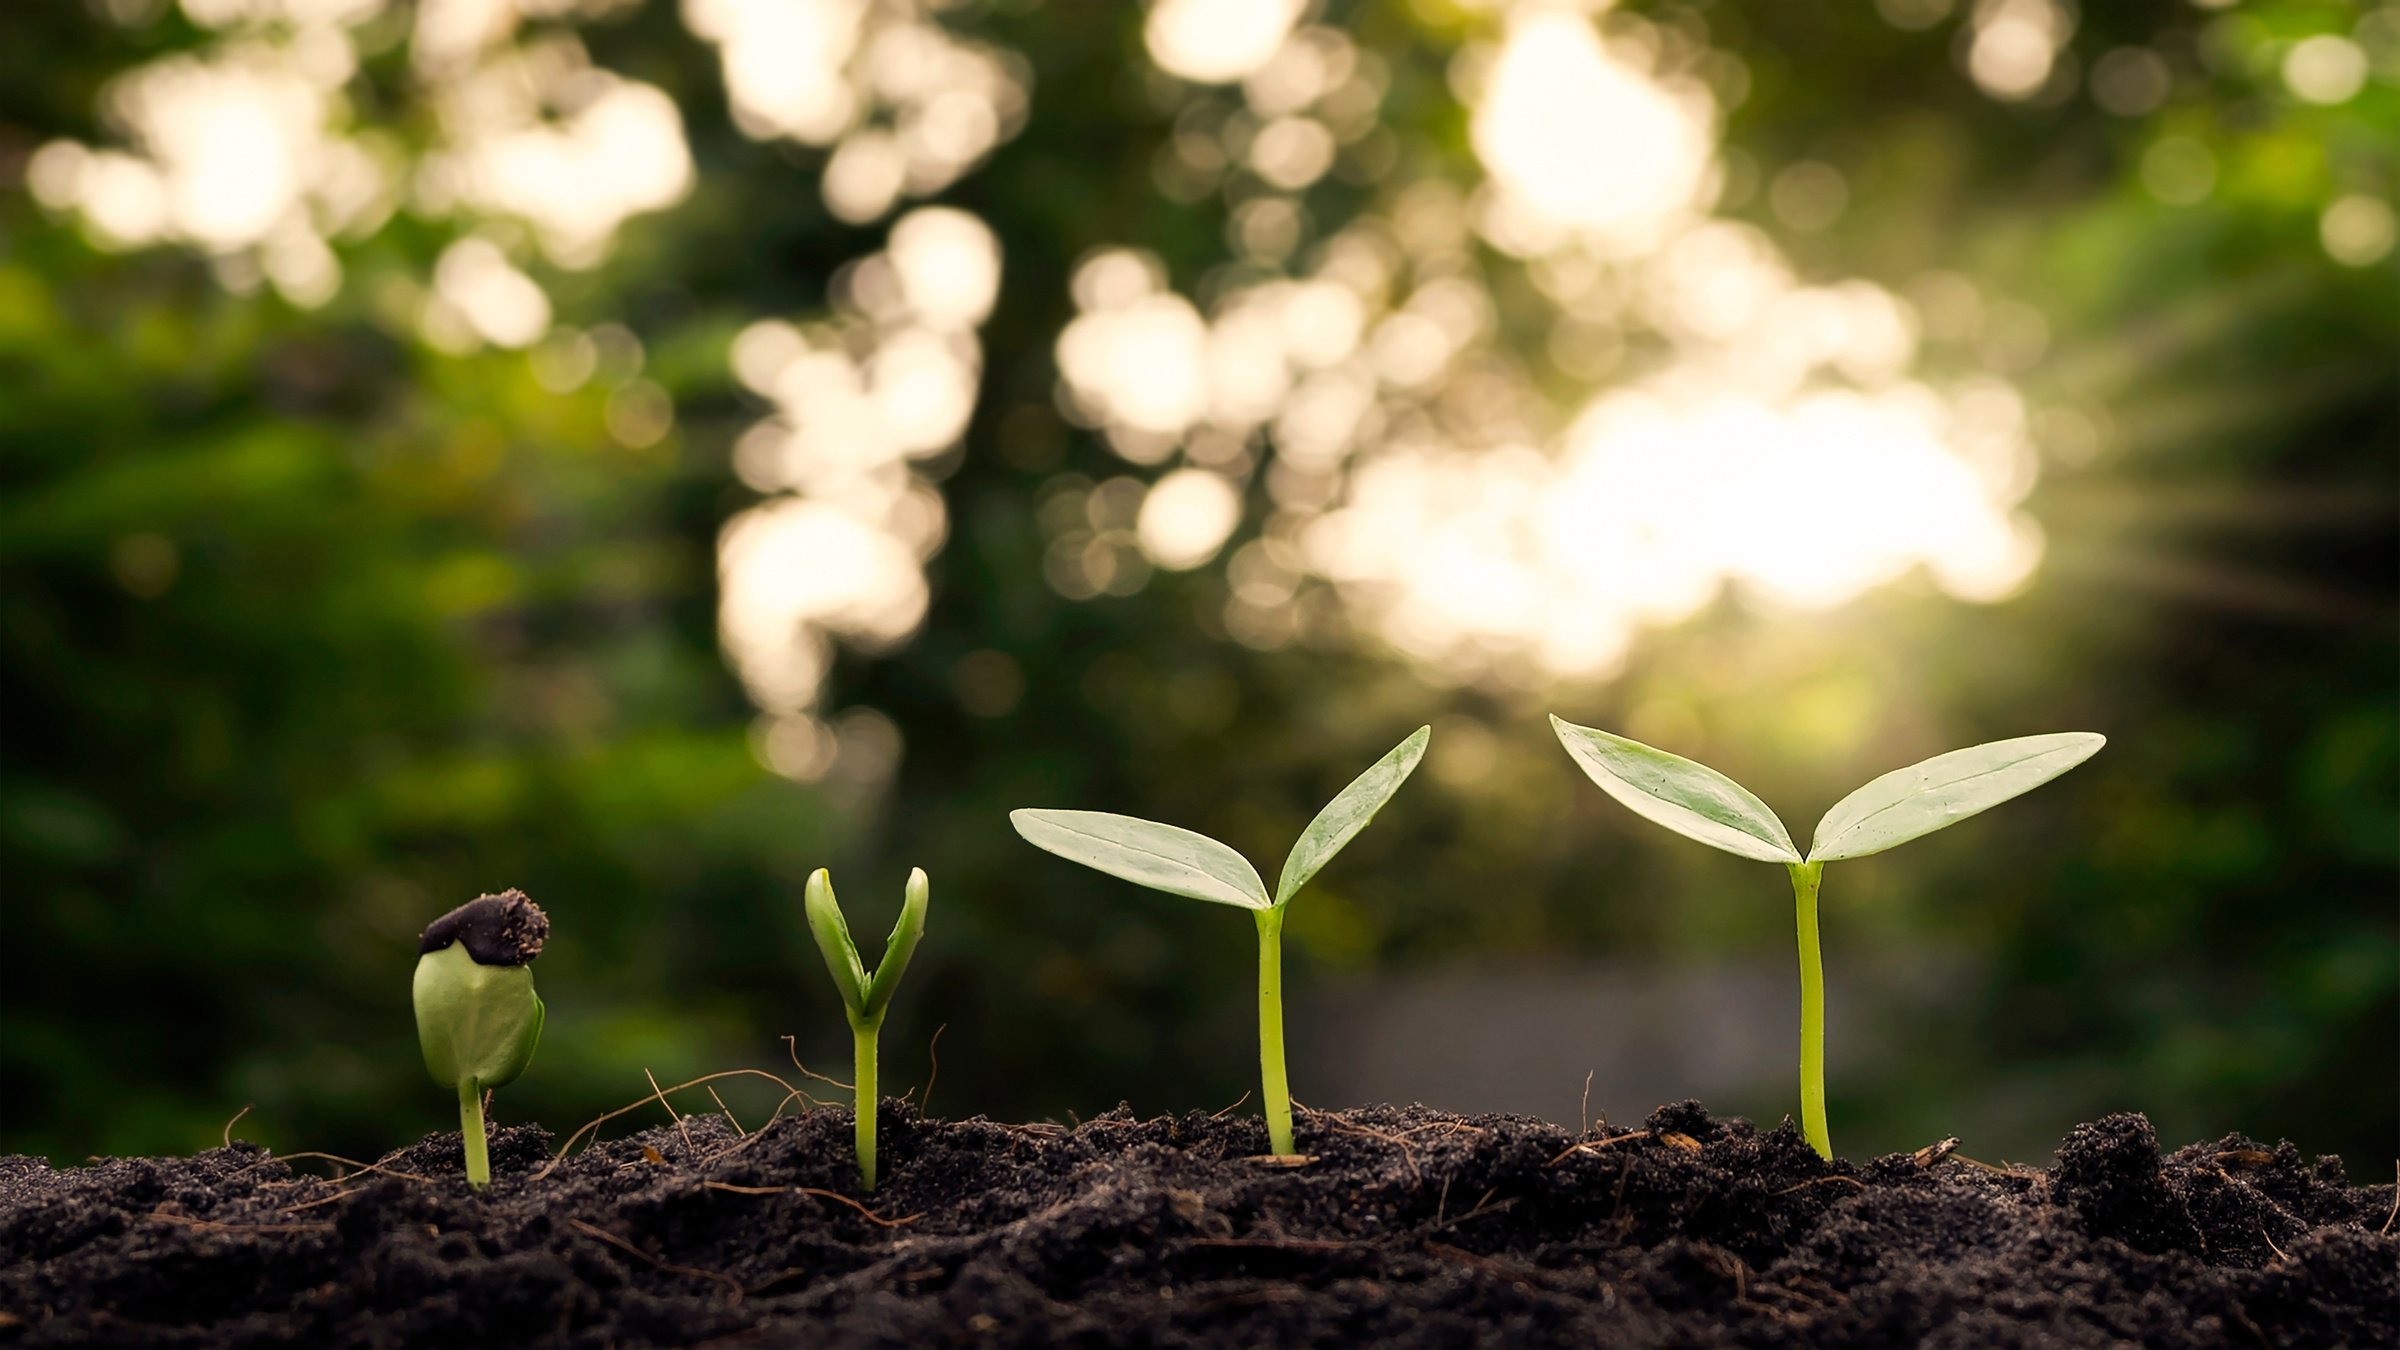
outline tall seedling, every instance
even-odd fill
[[[1551,717],[1554,730],[1571,757],[1609,795],[1642,817],[1690,838],[1742,857],[1785,865],[1796,900],[1801,992],[1801,1093],[1803,1129],[1810,1143],[1823,1157],[1832,1158],[1824,1096],[1824,1003],[1817,909],[1820,880],[1825,863],[1871,855],[1946,827],[2039,786],[2087,760],[2106,743],[2099,733],[2056,733],[1999,741],[1945,753],[1876,778],[1841,800],[1819,821],[1809,854],[1803,858],[1777,815],[1737,782],[1703,765],[1604,731]]]
[[[1259,1032],[1263,1098],[1273,1153],[1295,1154],[1282,1031],[1280,940],[1287,907],[1295,895],[1373,818],[1417,767],[1430,740],[1430,727],[1421,727],[1346,787],[1311,822],[1289,853],[1272,899],[1252,865],[1230,847],[1193,831],[1121,815],[1073,810],[1021,809],[1011,813],[1012,824],[1026,840],[1054,854],[1149,888],[1191,899],[1252,910],[1259,939]]]
[[[930,886],[923,869],[912,869],[905,888],[903,905],[878,966],[871,976],[866,972],[835,896],[827,870],[820,868],[808,878],[803,896],[807,923],[842,999],[854,1037],[854,1090],[856,1154],[864,1189],[874,1191],[877,1180],[876,1132],[879,1101],[877,1082],[879,1029],[896,987],[923,934]]]

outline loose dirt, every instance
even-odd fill
[[[1998,1168],[1934,1148],[1858,1164],[1821,1162],[1794,1131],[1711,1117],[1695,1102],[1661,1109],[1641,1128],[1572,1132],[1530,1119],[1384,1107],[1302,1118],[1298,1165],[1262,1160],[1264,1128],[1252,1118],[1105,1116],[1074,1127],[920,1120],[895,1101],[884,1106],[882,1189],[857,1192],[847,1111],[824,1108],[747,1135],[713,1114],[601,1144],[548,1169],[552,1138],[534,1127],[497,1131],[488,1193],[465,1188],[456,1134],[434,1135],[362,1172],[327,1180],[244,1142],[188,1158],[117,1159],[60,1171],[32,1158],[0,1159],[0,1345],[378,1346],[1497,1345],[1728,1346],[2385,1346],[2400,1344],[2400,1234],[2392,1185],[2351,1185],[2338,1161],[2234,1136],[2162,1156],[2148,1120],[2124,1114],[2075,1128],[2048,1169]]]

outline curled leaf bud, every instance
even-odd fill
[[[499,893],[482,895],[440,917],[424,929],[420,939],[419,954],[428,954],[458,943],[475,963],[488,966],[523,966],[539,955],[551,927],[545,912],[521,891],[513,888]]]

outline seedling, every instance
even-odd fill
[[[486,1094],[519,1078],[534,1054],[544,1021],[544,1005],[535,993],[529,967],[548,937],[549,921],[543,911],[519,890],[480,896],[437,919],[422,932],[412,993],[423,1058],[434,1081],[457,1092],[467,1180],[477,1190],[489,1185],[485,1111]]]
[[[873,1191],[877,1181],[876,1132],[879,1100],[877,1084],[879,1030],[895,990],[923,934],[930,884],[923,869],[912,869],[905,888],[903,905],[879,965],[871,975],[865,970],[835,896],[828,872],[820,867],[809,877],[803,896],[807,922],[842,999],[854,1037],[854,1091],[857,1159],[864,1189]]]
[[[1611,797],[1651,822],[1738,856],[1786,865],[1796,900],[1801,992],[1801,1102],[1805,1136],[1820,1155],[1832,1158],[1825,1111],[1823,982],[1816,906],[1822,871],[1827,862],[1867,856],[1934,832],[2030,790],[2083,763],[2106,743],[2099,733],[2058,733],[2003,740],[1945,753],[1876,778],[1839,801],[1819,822],[1809,854],[1803,859],[1780,819],[1753,794],[1713,769],[1640,743],[1552,716],[1553,729],[1572,758]]]
[[[1430,740],[1430,727],[1421,727],[1357,778],[1320,811],[1293,846],[1271,900],[1253,866],[1233,849],[1204,835],[1168,825],[1115,814],[1071,810],[1021,809],[1011,813],[1011,823],[1026,840],[1054,854],[1149,888],[1186,898],[1252,910],[1259,949],[1259,1033],[1263,1099],[1273,1153],[1284,1156],[1296,1153],[1283,1047],[1280,942],[1286,909],[1293,897],[1374,817],[1416,768]]]

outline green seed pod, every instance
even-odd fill
[[[413,983],[413,999],[422,1055],[432,1079],[458,1092],[468,1180],[478,1189],[489,1182],[483,1114],[483,1093],[514,1081],[531,1062],[546,1013],[534,989],[529,967],[548,936],[549,920],[523,892],[513,890],[481,896],[441,917],[423,931]]]

